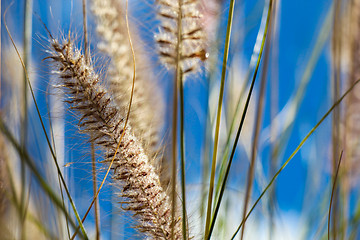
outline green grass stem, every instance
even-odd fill
[[[254,85],[257,74],[260,64],[260,62],[262,55],[268,30],[269,23],[272,3],[274,1],[270,0],[268,7],[263,10],[267,12],[266,25],[265,24],[264,34],[262,38],[261,45],[254,74],[252,80],[250,88],[248,94],[244,109],[238,129],[236,137],[233,145],[232,150],[225,174],[221,187],[218,201],[217,201],[213,217],[212,218],[209,235],[206,239],[210,239],[211,234],[214,228],[216,220],[224,192],[226,187],[226,183],[228,178],[232,162],[240,135],[245,119],[246,114],[249,104]]]
[[[330,202],[329,206],[328,223],[328,229],[327,227],[328,233],[328,240],[330,240],[330,223],[331,215],[331,211],[333,200],[335,189],[339,171],[342,158],[343,152],[343,150],[340,155],[340,157],[337,164],[336,172],[334,178],[333,186],[332,188]]]
[[[232,239],[234,239],[238,232],[250,215],[261,199],[276,179],[278,176],[288,164],[308,139],[315,131],[334,109],[334,108],[340,104],[342,100],[346,97],[348,93],[350,93],[353,88],[360,82],[360,79],[359,79],[338,99],[319,121],[310,131],[300,143],[293,152],[290,156],[276,173],[263,191],[253,205],[249,212],[246,216],[242,221],[235,232],[232,237]]]
[[[210,230],[210,223],[212,211],[212,203],[214,187],[215,177],[216,164],[218,145],[220,128],[220,124],[222,107],[224,91],[225,84],[225,80],[227,69],[227,63],[229,52],[230,45],[230,41],[232,26],[233,16],[235,4],[235,0],[230,0],[229,11],[227,25],[227,29],[225,41],[224,55],[223,57],[222,70],[220,88],[218,103],[218,107],[216,119],[215,135],[212,161],[211,166],[211,170],[209,190],[208,199],[206,219],[205,229],[205,233],[204,238],[206,239],[209,234]]]
[[[59,167],[55,153],[51,145],[49,137],[46,131],[44,123],[41,116],[39,108],[37,104],[36,100],[28,74],[24,63],[11,35],[5,20],[6,15],[7,11],[11,6],[11,3],[8,8],[5,10],[4,15],[4,25],[12,43],[16,51],[20,61],[24,70],[25,74],[30,90],[36,109],[40,121],[42,126],[42,129],[45,135],[47,143],[49,148],[55,164],[59,175],[63,184],[73,210],[82,232],[85,238],[87,239],[87,235],[84,227],[82,223],[74,202],[67,187],[66,183]]]
[[[0,129],[2,133],[3,133],[18,153],[20,155],[20,159],[26,164],[35,177],[39,182],[41,187],[44,191],[55,204],[60,209],[61,209],[65,216],[69,221],[72,226],[72,227],[76,228],[76,224],[75,223],[71,218],[67,210],[62,203],[62,201],[58,198],[56,194],[52,189],[52,187],[48,185],[46,180],[42,177],[36,166],[34,162],[30,157],[27,152],[22,149],[20,145],[16,141],[14,137],[11,133],[8,128],[3,121],[4,120],[0,118]],[[86,235],[84,237],[87,239]]]

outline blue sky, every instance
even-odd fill
[[[276,62],[270,61],[269,72],[278,71],[278,109],[282,110],[297,90],[316,42],[332,3],[325,0],[305,1],[281,1],[279,13],[278,57]],[[276,182],[279,213],[288,212],[304,213],[313,207],[303,207],[310,202],[309,196],[317,203],[327,194],[329,189],[331,120],[329,117],[321,126],[281,174]],[[308,132],[331,106],[330,85],[330,40],[331,32],[327,32],[329,38],[324,42],[313,70],[297,115],[279,162],[284,162]],[[202,72],[188,79],[185,83],[186,146],[187,172],[189,186],[201,185],[201,161],[203,156],[204,136],[209,92],[205,66]],[[235,20],[232,34],[238,37],[237,45],[231,45],[229,67],[241,69],[241,75],[235,77],[242,82],[249,63],[260,25],[264,1],[243,1],[236,2]],[[80,1],[62,1],[34,1],[33,12],[41,18],[53,33],[66,33],[70,28],[81,37],[82,23]],[[46,90],[49,78],[46,63],[41,61],[46,55],[41,45],[46,44],[46,33],[35,14],[33,24],[32,57],[37,66],[33,70],[38,79],[36,89],[41,112],[46,116]],[[92,166],[75,162],[68,172],[73,180],[73,193],[80,203],[79,212],[85,211],[91,197],[92,191],[89,175]],[[151,31],[156,29],[157,20],[152,20],[154,7],[136,1],[131,5],[135,20],[144,24],[139,27],[142,35],[148,45],[152,58],[156,61]],[[66,163],[78,158],[85,162],[89,149],[81,142],[74,140],[76,128],[66,123],[66,132],[72,132],[71,137],[66,138]],[[248,165],[242,152],[238,150],[229,184],[230,188],[240,192],[244,190],[244,182]],[[21,1],[15,1],[8,14],[8,24],[15,39],[20,43],[23,31],[19,29],[22,24],[23,5]],[[101,199],[103,225],[109,227],[111,207],[110,200],[111,187],[107,186],[102,192]],[[157,65],[155,71],[160,77],[166,103],[170,101],[171,82],[167,78],[172,79],[171,74],[165,74],[163,67]],[[269,180],[269,145],[267,139],[263,137],[259,158],[262,164],[266,179]],[[263,125],[263,129],[267,128],[270,122],[270,92],[272,80],[268,78]],[[92,49],[96,52],[96,32],[92,19],[90,18],[89,30]],[[220,34],[224,36],[225,22],[228,7],[224,6]],[[256,198],[261,192],[262,186],[257,181],[253,194]],[[2,42],[8,42],[2,21]],[[2,13],[10,1],[2,0]],[[70,123],[75,121],[72,116],[66,116],[66,122]],[[258,84],[262,71],[257,77],[256,92],[259,88]],[[311,188],[312,182],[318,188],[316,193]],[[235,64],[235,58],[240,59],[239,66]],[[218,59],[222,59],[221,48]],[[47,156],[40,156],[43,162]],[[34,126],[39,126],[34,119]],[[93,222],[90,216],[89,225]],[[252,101],[256,99],[254,94]],[[80,150],[75,146],[81,146]],[[35,119],[36,115],[31,115]]]

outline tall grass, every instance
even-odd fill
[[[288,11],[305,8],[311,2],[291,3],[275,0],[256,1],[146,0],[100,0],[64,1],[57,7],[57,3],[27,0],[14,2],[2,0],[2,18],[0,126],[0,228],[2,239],[320,239],[358,239],[360,222],[359,179],[359,76],[357,72],[360,4],[356,1],[336,1],[330,4],[312,3],[322,17],[317,17],[311,11],[289,17]],[[320,22],[311,35],[297,34],[296,17],[308,15],[312,21]],[[52,100],[63,99],[66,111],[62,112]],[[293,24],[292,31],[286,30],[288,21]],[[304,45],[299,50],[296,44]]]

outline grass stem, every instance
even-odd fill
[[[268,30],[270,20],[271,10],[273,0],[270,0],[270,2],[267,9],[265,7],[264,12],[267,12],[266,24],[265,25],[264,34],[262,38],[260,49],[254,73],[251,84],[246,101],[244,109],[239,125],[235,140],[232,149],[229,160],[221,187],[218,201],[217,201],[212,219],[211,223],[210,228],[209,236],[205,239],[210,239],[211,234],[214,228],[217,216],[225,189],[231,166],[234,157],[237,144],[239,140],[240,134],[244,123],[250,100],[254,86],[256,77],[258,72],[263,51]]]
[[[358,79],[332,106],[323,116],[317,123],[309,132],[303,139],[293,152],[276,173],[262,192],[258,198],[255,202],[250,210],[240,224],[236,230],[232,237],[232,239],[234,239],[238,232],[250,215],[261,199],[265,194],[270,187],[277,178],[278,176],[289,163],[308,139],[322,123],[330,114],[342,101],[353,89],[360,81],[360,79]]]
[[[219,96],[218,103],[218,107],[216,119],[215,134],[213,152],[212,160],[211,165],[211,169],[209,189],[207,209],[204,240],[209,236],[210,238],[210,223],[212,212],[212,205],[214,186],[217,155],[220,129],[220,124],[222,108],[224,91],[226,74],[227,70],[227,64],[229,52],[232,26],[233,16],[235,4],[235,0],[230,1],[229,9],[227,25],[227,29],[225,41],[225,45],[223,58],[221,79]]]
[[[86,240],[87,239],[87,235],[84,227],[82,223],[81,222],[79,215],[74,202],[67,187],[66,183],[59,167],[55,153],[51,145],[49,137],[46,131],[44,123],[42,118],[40,112],[38,105],[36,101],[34,93],[25,65],[13,39],[6,23],[6,14],[8,10],[11,6],[11,3],[8,8],[5,11],[3,17],[4,21],[4,25],[11,41],[14,48],[15,49],[20,61],[22,66],[24,70],[27,81],[35,106],[42,128],[44,134],[49,148],[55,164],[59,175],[63,184],[71,205],[73,209],[74,213],[84,236]],[[46,25],[44,25],[45,27],[46,29]]]
[[[330,227],[331,211],[332,205],[335,189],[338,176],[339,171],[342,158],[343,152],[343,150],[340,155],[339,162],[338,160],[336,171],[334,178],[333,186],[332,188],[330,202],[329,206],[328,223],[328,229],[327,227],[328,233],[328,240],[330,240]]]
[[[273,13],[270,17],[268,34],[268,38],[266,40],[265,50],[264,57],[262,73],[260,84],[260,90],[259,94],[255,120],[256,121],[253,138],[250,165],[248,172],[246,191],[243,210],[243,218],[245,218],[247,210],[247,207],[251,197],[252,187],[254,179],[254,174],[257,154],[258,148],[258,143],[260,134],[260,130],[262,125],[262,119],[264,102],[266,86],[269,60],[270,48],[271,44],[272,24],[274,15]],[[243,239],[245,230],[245,222],[241,232],[241,240]],[[268,7],[271,8],[273,7]]]

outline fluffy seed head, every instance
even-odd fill
[[[156,0],[159,7],[158,11],[158,15],[161,21],[161,25],[158,32],[155,36],[155,39],[158,44],[158,49],[161,61],[166,67],[171,68],[175,67],[177,59],[178,47],[179,45],[180,62],[180,66],[183,73],[196,72],[199,68],[199,62],[207,60],[208,54],[205,49],[205,36],[201,20],[202,16],[199,9],[199,5],[197,0]],[[180,42],[178,45],[178,37],[179,31],[181,34]],[[180,17],[181,27],[178,25],[178,21]]]
[[[125,121],[118,108],[114,105],[113,100],[104,87],[100,86],[100,77],[96,74],[91,65],[86,63],[84,57],[79,50],[74,47],[73,43],[69,40],[60,43],[53,38],[51,45],[51,49],[49,58],[52,59],[57,73],[62,81],[61,85],[67,92],[71,108],[79,113],[80,121],[79,125],[82,132],[88,133],[93,138],[89,140],[95,143],[107,152],[107,160],[110,161],[115,156],[113,166],[114,173],[113,178],[114,182],[122,186],[122,191],[118,194],[124,198],[123,205],[124,209],[132,211],[138,222],[137,228],[140,232],[144,232],[147,237],[154,239],[169,239],[171,232],[171,203],[169,198],[161,187],[159,178],[144,151],[141,144],[133,134],[130,127],[123,128]],[[178,216],[174,226],[174,239],[180,239],[182,235],[181,230],[181,218]],[[115,152],[118,145],[120,146],[119,150],[116,155]]]

